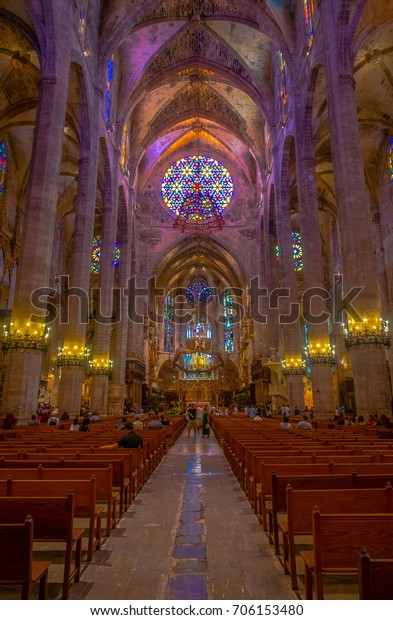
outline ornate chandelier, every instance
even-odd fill
[[[190,191],[183,202],[181,211],[184,215],[178,215],[173,225],[174,229],[188,236],[208,236],[221,231],[225,224],[224,219],[220,212],[219,208],[208,191],[204,191],[199,180],[195,181],[192,191]],[[197,171],[200,169],[198,165]]]

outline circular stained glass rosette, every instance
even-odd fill
[[[211,289],[208,285],[202,282],[198,281],[193,283],[188,286],[186,293],[186,298],[188,303],[192,305],[197,304],[205,304],[209,302],[212,297]]]
[[[161,188],[163,200],[172,213],[191,222],[202,222],[221,214],[229,204],[233,195],[233,180],[227,169],[219,162],[211,157],[201,156],[189,156],[179,160],[170,167],[164,175]]]

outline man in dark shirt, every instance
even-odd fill
[[[133,431],[135,430],[130,430],[128,434],[123,436],[113,444],[98,447],[101,449],[114,449],[118,447],[131,449],[136,448],[143,447],[143,438],[138,434]]]

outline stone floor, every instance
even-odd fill
[[[70,599],[123,600],[171,600],[246,599],[250,600],[297,599],[280,564],[275,557],[259,524],[230,469],[215,439],[187,438],[186,432],[170,450],[110,537],[83,572],[80,583],[72,586]]]

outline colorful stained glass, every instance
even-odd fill
[[[286,76],[286,63],[282,53],[279,49],[277,52],[277,59],[278,81],[278,87],[280,107],[280,115],[281,125],[284,126],[287,120],[288,116],[288,98]]]
[[[87,22],[88,2],[88,0],[81,0],[79,16],[79,24],[78,29],[79,39],[82,46],[84,46],[84,42]]]
[[[299,272],[303,270],[303,252],[301,242],[301,237],[300,233],[292,232],[293,259],[294,263],[294,269]],[[278,263],[280,260],[280,250],[278,244],[275,247],[275,253]]]
[[[100,269],[101,253],[102,242],[101,235],[96,235],[98,236],[93,237],[92,248],[91,267],[91,272],[98,274]],[[119,246],[116,242],[114,245],[114,253],[113,264],[116,268],[119,264],[120,258],[120,250]]]
[[[233,318],[233,298],[230,294],[226,289],[224,292],[223,304],[224,310],[224,349],[226,353],[234,353],[234,336],[233,327],[234,323]]]
[[[108,62],[107,67],[106,83],[105,102],[105,120],[107,129],[110,125],[111,121],[112,93],[112,87],[114,71],[114,61],[115,57],[113,53]]]
[[[119,264],[120,258],[120,249],[118,244],[116,242],[114,245],[115,254],[113,264],[116,268]]]
[[[4,195],[5,188],[5,184],[7,168],[7,146],[5,141],[0,141],[0,196]]]
[[[165,298],[164,309],[164,351],[169,352],[173,350],[174,346],[174,329],[173,325],[174,317],[174,297],[171,293]]]
[[[127,170],[128,148],[128,130],[127,125],[124,125],[123,130],[122,138],[121,151],[121,166],[123,173]]]
[[[198,155],[200,156],[189,156],[179,160],[170,167],[165,174],[162,183],[162,197],[167,207],[176,215],[186,218],[191,221],[204,221],[223,211],[229,204],[233,195],[233,181],[229,172],[221,163],[210,157]]]
[[[388,147],[388,163],[390,180],[393,184],[393,137],[390,137]]]
[[[314,38],[314,0],[303,0],[305,32],[307,48],[310,50],[312,46]]]
[[[201,319],[196,322],[192,322],[187,326],[186,335],[187,339],[194,338],[201,338],[212,339],[212,334],[210,325],[205,319]]]
[[[211,289],[208,285],[200,281],[196,281],[189,285],[186,292],[186,298],[188,303],[192,305],[201,304],[205,304],[209,302],[212,297]]]

